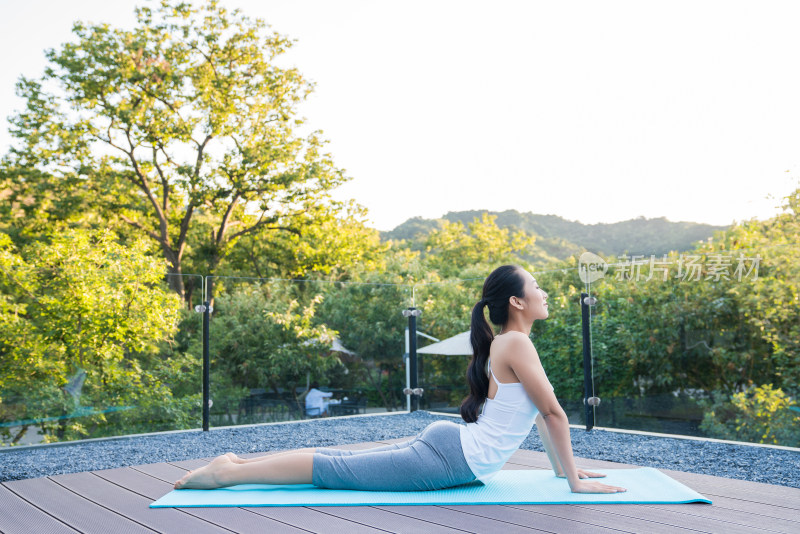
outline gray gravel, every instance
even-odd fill
[[[194,431],[149,435],[126,438],[13,449],[0,449],[0,481],[14,480],[151,463],[173,461],[215,456],[230,451],[241,454],[316,446],[324,446],[399,438],[414,435],[436,420],[445,419],[461,422],[461,419],[420,411],[412,413],[378,416],[320,419],[296,423],[217,429],[208,432]],[[690,472],[800,488],[800,451],[602,431],[572,429],[572,442],[575,456]],[[522,449],[544,451],[537,432],[533,431],[523,444]]]

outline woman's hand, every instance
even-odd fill
[[[606,476],[605,474],[597,473],[581,469],[577,469],[578,475],[580,479],[591,478],[601,478]],[[563,472],[560,472],[555,474],[559,478],[567,478]]]
[[[610,493],[627,492],[625,488],[613,486],[593,481],[585,481],[581,480],[577,482],[570,488],[572,493]]]

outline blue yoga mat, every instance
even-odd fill
[[[709,499],[653,468],[605,470],[606,477],[598,480],[613,485],[625,487],[628,492],[612,494],[572,494],[565,479],[556,478],[550,470],[502,470],[486,485],[474,484],[440,490],[401,492],[322,489],[309,484],[297,485],[270,485],[248,484],[213,490],[196,490],[190,489],[174,490],[151,504],[150,508],[167,507],[207,507],[314,506],[409,505],[517,504],[619,504],[623,503],[672,504],[696,502],[711,503]]]

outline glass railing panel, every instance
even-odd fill
[[[583,424],[585,415],[583,401],[584,391],[583,348],[580,298],[584,289],[576,267],[568,264],[559,269],[549,269],[533,273],[540,287],[546,291],[549,315],[546,320],[534,322],[531,336],[543,367],[552,386],[557,399],[565,411],[571,424]]]
[[[214,306],[211,323],[211,426],[219,426],[273,422],[331,416],[352,415],[402,409],[404,319],[401,312],[410,300],[410,287],[390,283],[344,283],[339,281],[254,279],[219,277],[213,282]]]
[[[348,350],[337,353],[341,363],[330,370],[331,383],[339,383],[345,389],[333,397],[340,402],[340,406],[332,406],[333,414],[374,413],[406,410],[402,390],[405,384],[404,343],[407,320],[402,313],[411,300],[412,288],[407,285],[398,285],[377,273],[370,283],[349,283],[328,285],[327,293],[320,307],[321,318],[328,327],[334,331],[342,348]]]
[[[410,399],[403,391],[410,381],[405,309],[418,308],[417,327],[419,409],[456,413],[468,390],[464,373],[472,355],[468,340],[470,312],[480,295],[484,278],[449,280],[432,279],[414,284],[375,273],[363,282],[215,277],[204,287],[203,276],[171,277],[129,269],[46,269],[19,263],[5,269],[0,289],[4,335],[0,341],[0,441],[7,446],[201,427],[203,314],[196,312],[207,289],[213,297],[210,335],[212,426],[274,422],[323,416],[406,410]],[[797,444],[800,410],[797,405],[799,360],[797,310],[800,246],[779,243],[755,249],[726,251],[707,244],[692,252],[651,256],[598,258],[600,268],[588,282],[574,262],[533,273],[549,297],[549,319],[535,322],[531,336],[557,396],[573,424],[586,424],[581,292],[597,299],[589,309],[590,383],[600,404],[593,408],[594,426],[783,444]],[[316,384],[325,414],[307,407],[306,395]],[[429,347],[462,335],[462,349],[433,350]]]
[[[609,257],[607,273],[591,286],[598,303],[592,309],[593,378],[597,396],[602,400],[596,411],[596,426],[787,445],[800,443],[800,414],[797,407],[798,382],[797,297],[800,285],[797,268],[800,248],[789,244],[730,250],[708,243],[695,251],[656,257]]]
[[[483,278],[435,281],[419,284],[414,289],[415,306],[421,313],[417,319],[417,363],[418,383],[423,392],[419,400],[419,408],[444,413],[457,413],[462,402],[469,392],[466,379],[467,366],[472,358],[472,351],[469,339],[470,321],[472,308],[481,297]]]
[[[173,288],[182,285],[166,279],[159,267],[121,253],[107,256],[105,269],[87,269],[80,263],[95,259],[90,252],[63,257],[59,262],[48,263],[45,250],[41,265],[28,265],[19,260],[13,269],[4,270],[0,291],[3,333],[0,337],[0,443],[4,446],[30,445],[197,427],[199,423],[199,382],[192,372],[198,369],[196,357],[188,347],[199,331],[199,316],[190,311],[190,303],[181,300]],[[183,276],[184,283],[192,277]]]
[[[416,302],[422,313],[418,321],[418,342],[420,349],[418,356],[419,380],[424,392],[420,408],[447,413],[458,413],[461,403],[469,391],[466,379],[466,370],[473,356],[468,336],[472,308],[480,298],[484,277],[476,279],[455,280],[419,285],[415,288]],[[574,424],[582,421],[582,401],[583,383],[581,349],[580,306],[580,285],[575,267],[566,266],[562,269],[531,270],[540,287],[548,293],[549,315],[548,320],[534,322],[531,337],[559,400]]]

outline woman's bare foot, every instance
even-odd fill
[[[218,457],[211,461],[208,465],[188,473],[174,484],[174,489],[214,489],[226,485],[220,481],[220,475],[226,468],[234,463],[227,454]]]

